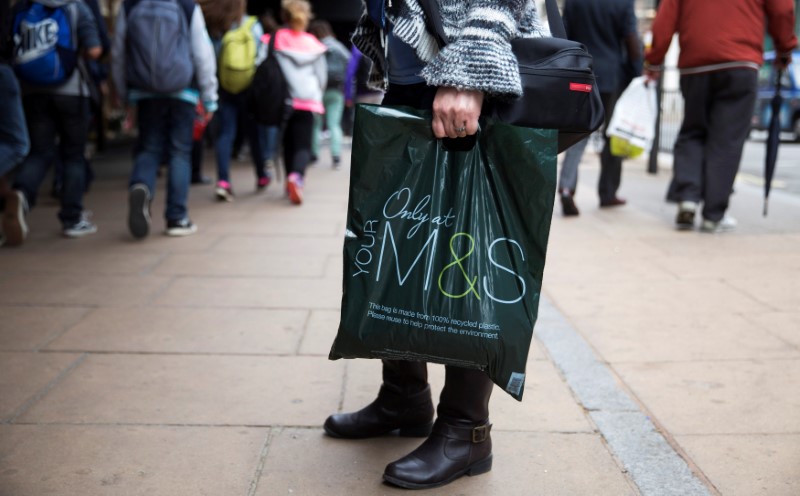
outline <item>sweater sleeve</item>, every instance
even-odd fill
[[[193,61],[195,72],[195,77],[200,89],[200,94],[204,108],[209,112],[214,112],[217,108],[218,92],[218,83],[216,75],[216,59],[212,43],[207,33],[204,17],[200,7],[195,5],[190,28]]]
[[[78,37],[81,48],[90,49],[102,46],[99,32],[98,25],[90,9],[85,3],[81,2],[75,4],[78,10]]]
[[[664,59],[672,41],[673,36],[677,30],[678,15],[679,13],[677,0],[663,0],[660,5],[653,23],[652,30],[652,41],[650,49],[646,53],[645,60],[652,66],[660,66],[664,63]]]
[[[795,14],[792,0],[767,0],[765,5],[768,21],[768,30],[773,40],[778,54],[789,52],[797,46],[797,38],[794,32],[795,20]]]
[[[522,91],[517,62],[511,48],[510,40],[517,36],[517,19],[521,18],[528,3],[526,0],[472,0],[469,4],[464,25],[458,39],[451,39],[448,44],[425,68],[421,74],[429,85],[478,90],[496,97],[507,99],[520,96]]]

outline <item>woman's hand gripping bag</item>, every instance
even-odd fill
[[[430,113],[408,109],[362,105],[356,109],[347,223],[344,246],[343,294],[340,325],[329,358],[376,358],[434,362],[484,370],[496,384],[521,401],[528,354],[537,313],[556,186],[557,131],[516,127],[489,120],[481,120],[481,129],[475,139],[438,140],[432,135]]]

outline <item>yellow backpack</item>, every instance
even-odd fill
[[[222,88],[231,93],[236,94],[246,89],[251,83],[256,69],[255,64],[257,48],[257,43],[252,33],[252,28],[257,19],[250,15],[238,28],[229,31],[223,36],[219,59],[219,81]]]

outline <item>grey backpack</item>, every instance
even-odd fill
[[[126,74],[128,84],[134,88],[157,93],[172,93],[186,88],[193,82],[194,70],[191,47],[190,26],[194,5],[193,0],[127,0],[124,5],[127,25],[126,58]]]

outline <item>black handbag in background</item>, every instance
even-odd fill
[[[562,151],[586,137],[601,126],[604,120],[604,110],[592,67],[592,57],[581,43],[566,39],[566,32],[555,0],[545,0],[552,38],[518,38],[511,40],[512,50],[518,61],[523,94],[520,98],[509,101],[486,99],[482,114],[513,125],[558,130],[558,152]],[[441,48],[448,42],[441,21],[441,15],[437,0],[418,0],[425,14],[428,28],[436,37]]]

